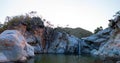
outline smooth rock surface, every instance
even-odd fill
[[[29,47],[26,43],[26,41],[24,37],[23,38],[23,34],[22,36],[21,33],[19,31],[15,30],[5,30],[4,32],[0,34],[0,56],[2,59],[0,62],[13,61],[17,61],[26,60],[26,57],[31,55],[27,52],[25,52],[29,50],[30,49],[25,50],[25,46],[27,46],[28,49],[30,46],[29,44]],[[29,48],[32,49],[32,48],[33,47]]]

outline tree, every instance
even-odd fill
[[[12,29],[19,24],[23,24],[27,26],[27,31],[30,31],[34,29],[34,27],[44,27],[44,23],[42,19],[38,16],[34,15],[38,12],[34,11],[31,11],[31,12],[24,14],[26,15],[21,15],[13,16],[11,17],[7,16],[3,25],[0,29],[0,33],[7,29]]]
[[[98,33],[99,31],[103,30],[103,27],[101,26],[99,27],[98,27],[94,30],[94,34]]]

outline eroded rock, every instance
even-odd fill
[[[120,20],[120,14],[118,15],[116,15],[114,20],[113,18],[111,22],[110,20],[110,23],[114,23],[115,24],[111,24],[112,31],[113,29],[111,36],[110,34],[110,39],[102,46],[100,47],[98,51],[94,52],[97,53],[95,54],[103,58],[112,58],[112,59],[116,58],[120,58],[120,26],[119,28],[120,22],[119,24]]]
[[[87,54],[91,53],[92,50],[98,50],[101,45],[102,47],[104,43],[108,41],[112,32],[112,28],[107,28],[103,30],[98,32],[98,33],[92,35],[88,37],[82,39],[81,43],[82,45],[82,53],[87,53]]]
[[[23,34],[22,36],[21,33],[19,31],[15,30],[7,30],[5,31],[4,32],[0,34],[0,57],[2,58],[0,62],[13,61],[17,61],[26,60],[26,56],[27,57],[35,55],[33,54],[33,50],[32,53],[28,50],[33,48],[29,45],[25,43],[27,42],[26,41],[24,37],[23,38]],[[26,47],[27,45],[26,49],[27,48],[25,51],[25,45]]]
[[[65,33],[62,33],[58,32],[58,34],[57,34],[55,39],[54,42],[53,41],[50,45],[50,47],[48,51],[48,52],[53,53],[79,53],[79,47],[80,47],[79,43],[79,39],[72,35],[69,35]]]

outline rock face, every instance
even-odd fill
[[[30,19],[31,20],[27,22],[29,22],[29,26],[28,24],[27,29],[30,29],[28,30],[27,30],[24,37],[26,38],[27,43],[28,43],[34,47],[34,53],[43,53],[43,49],[45,48],[45,42],[44,38],[45,40],[44,35],[44,31],[45,33],[44,28],[44,22],[40,19],[42,18],[36,17],[34,17]]]
[[[85,38],[80,39],[63,31],[60,31],[54,28],[47,26],[45,28],[44,23],[41,18],[37,17],[32,17],[27,20],[22,19],[24,20],[22,21],[26,21],[22,23],[20,19],[19,26],[15,23],[16,24],[15,28],[14,26],[9,27],[17,30],[7,30],[0,34],[0,62],[11,61],[17,61],[24,60],[28,57],[30,57],[34,56],[34,53],[52,53],[76,54],[80,54],[84,53],[89,54],[101,56],[103,58],[120,58],[120,11],[115,17],[115,19],[110,20],[109,27],[97,33]],[[48,23],[49,25],[51,24],[49,23]]]
[[[48,32],[52,32],[50,33],[46,32],[49,34],[47,36],[47,33],[45,39],[46,41],[43,49],[43,44],[41,43],[43,43],[41,38],[44,38],[39,36],[41,35],[37,34],[36,36],[32,35],[27,36],[26,40],[28,40],[26,41],[34,47],[34,52],[37,53],[81,53],[80,49],[81,49],[80,39],[79,39],[76,37],[72,35],[66,34],[68,33],[57,32],[52,29],[52,30]],[[34,42],[29,42],[30,40]]]
[[[120,38],[119,40],[120,34],[118,34],[113,38],[115,39],[111,38],[110,39],[104,46],[100,47],[99,52],[98,50],[97,54],[104,57],[108,57],[119,58],[120,56]]]
[[[34,50],[31,46],[27,44],[25,39],[22,34],[21,36],[21,33],[20,33],[16,30],[8,30],[4,31],[4,32],[0,34],[0,62],[13,61],[14,61],[26,60],[26,57],[33,56],[34,56]]]
[[[25,52],[26,50],[27,56],[28,57],[33,57],[34,55],[34,47],[30,46],[32,45],[27,44],[27,41],[24,48]]]
[[[106,41],[107,43],[107,41],[110,37],[110,35],[112,31],[112,29],[111,28],[107,28],[103,30],[98,32],[98,33],[92,35],[88,37],[82,39],[81,43],[82,45],[82,53],[89,53],[87,54],[91,53],[92,50],[98,50],[100,46],[102,46]]]
[[[120,14],[117,14],[115,17],[115,19],[110,20],[110,26],[112,29],[113,30],[111,36],[110,34],[110,39],[102,46],[100,47],[98,51],[94,52],[94,54],[102,57],[103,58],[120,58],[120,26],[119,28],[120,22],[119,24],[120,20]]]
[[[13,19],[11,19],[7,22],[6,26],[7,24],[6,28],[12,30],[14,29],[19,31],[22,35],[24,35],[23,39],[25,37],[24,41],[25,45],[23,47],[24,50],[21,49],[23,52],[25,49],[26,55],[31,56],[35,55],[33,53],[34,50],[34,53],[79,53],[79,54],[81,53],[80,48],[81,50],[81,46],[80,39],[79,39],[76,37],[72,35],[70,35],[64,32],[56,31],[57,30],[51,27],[52,26],[47,20],[47,23],[44,19],[44,21],[39,17],[31,17],[27,15],[28,16],[23,16],[13,17]],[[45,21],[47,25],[45,28],[44,23]],[[8,40],[10,39],[7,39],[7,36],[5,36],[6,40]],[[16,38],[15,38],[13,37],[14,42],[16,39]],[[21,38],[17,38],[18,39],[16,40],[21,40]],[[25,57],[24,54],[23,57]],[[16,19],[18,20],[13,20]],[[9,30],[8,33],[10,32]],[[31,45],[28,45],[29,44]]]
[[[78,50],[82,48],[78,48],[80,47],[79,42],[80,42],[79,39],[72,35],[69,35],[65,33],[62,33],[58,32],[56,36],[54,41],[51,43],[50,44],[48,51],[50,53],[79,53]]]
[[[25,36],[27,43],[28,43],[34,47],[34,53],[78,53],[78,49],[80,54],[80,48],[81,50],[80,46],[79,40],[80,41],[81,40],[76,37],[72,35],[70,35],[64,32],[60,32],[57,30],[50,27],[44,27],[44,24],[40,18],[32,18],[32,20],[30,22],[31,27],[31,31],[26,31]]]

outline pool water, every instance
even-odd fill
[[[59,54],[39,54],[37,55],[33,58],[30,59],[25,62],[26,63],[104,63],[102,61],[97,58],[89,56],[73,55],[69,55]]]

